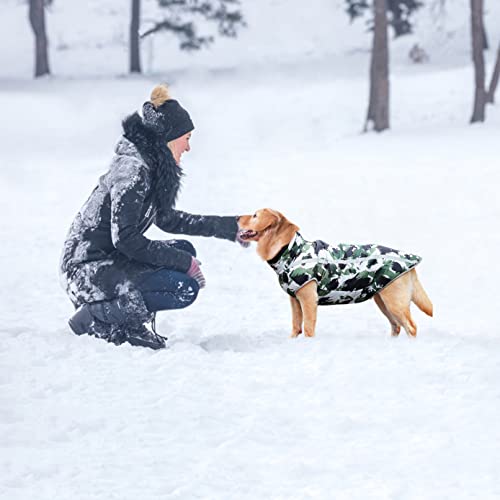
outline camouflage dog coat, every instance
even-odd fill
[[[387,247],[370,244],[361,245],[341,244],[333,246],[319,240],[311,242],[305,240],[297,232],[293,240],[268,262],[278,275],[280,284],[284,291],[293,297],[302,286],[313,280],[318,283],[318,305],[358,303],[367,300],[394,280],[414,267],[422,260],[418,255],[404,253]]]

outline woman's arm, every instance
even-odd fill
[[[150,240],[143,236],[139,228],[141,213],[146,195],[149,189],[149,180],[145,171],[140,162],[132,162],[120,165],[115,175],[110,178],[111,212],[111,230],[112,242],[117,249],[128,257],[135,260],[153,265],[164,266],[170,269],[186,272],[190,267],[192,258],[189,253],[172,247],[166,241]]]
[[[185,234],[195,236],[215,237],[232,241],[235,241],[238,228],[236,216],[230,216],[196,215],[172,209],[166,212],[157,213],[155,224],[161,229],[166,232],[176,234]]]

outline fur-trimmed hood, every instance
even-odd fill
[[[134,150],[129,148],[131,142],[144,161],[151,170],[156,193],[156,201],[157,207],[166,210],[171,209],[175,204],[180,187],[183,174],[181,168],[177,166],[172,154],[166,143],[154,128],[148,127],[148,124],[142,118],[137,112],[122,120],[123,132],[123,138],[129,142],[128,145],[122,138],[117,145],[116,154],[132,154]]]

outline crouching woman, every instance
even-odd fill
[[[150,240],[143,235],[153,223],[167,233],[215,237],[237,242],[237,217],[203,216],[186,213],[174,209],[182,175],[180,164],[182,154],[190,150],[189,140],[194,127],[188,112],[175,100],[171,99],[166,86],[160,85],[154,88],[150,100],[144,104],[142,118],[137,112],[123,120],[123,134],[118,143],[109,170],[100,178],[97,186],[74,219],[66,239],[61,260],[61,276],[63,285],[76,309],[68,324],[76,335],[89,334],[119,345],[125,342],[135,345],[159,349],[165,347],[165,339],[145,326],[154,316],[157,311],[184,308],[193,303],[205,282],[193,245],[188,240]]]

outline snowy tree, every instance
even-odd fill
[[[412,33],[413,27],[411,17],[414,12],[423,6],[423,2],[419,0],[386,0],[386,7],[388,20],[388,24],[393,27],[395,37],[401,36]],[[346,10],[352,21],[353,20],[364,15],[367,10],[374,9],[374,2],[371,0],[345,0],[346,4]],[[376,18],[374,17],[367,22],[372,30]]]
[[[368,126],[372,121],[374,130],[381,131],[389,128],[389,60],[388,27],[392,26],[395,37],[411,33],[413,28],[411,21],[411,15],[424,4],[419,0],[345,0],[347,13],[352,20],[364,15],[367,11],[371,10],[372,15],[369,19],[368,23],[373,34],[373,38],[370,71],[370,92],[367,116],[364,131],[368,130]]]
[[[166,13],[164,19],[155,23],[152,27],[143,33],[142,38],[161,31],[169,31],[179,38],[181,50],[197,50],[212,43],[215,38],[211,35],[198,33],[198,25],[207,25],[206,21],[216,24],[218,35],[228,37],[236,37],[239,28],[246,26],[242,13],[239,8],[240,0],[158,0],[160,7],[164,8]]]
[[[389,72],[388,25],[386,0],[374,0],[373,6],[374,14],[374,24],[372,52],[370,70],[370,92],[368,109],[365,127],[366,132],[371,121],[375,131],[380,132],[389,128]]]
[[[487,97],[485,86],[485,65],[483,48],[484,48],[483,2],[484,0],[470,0],[471,14],[471,28],[472,50],[472,57],[474,66],[475,84],[475,90],[473,111],[470,123],[483,122],[485,119],[485,112]]]
[[[494,97],[499,80],[500,74],[500,43],[497,52],[496,60],[495,64],[487,94],[487,103],[494,103]]]
[[[140,45],[140,39],[161,31],[168,31],[176,35],[180,41],[180,48],[184,50],[196,50],[208,45],[214,41],[214,36],[198,33],[198,26],[202,24],[206,25],[206,21],[216,24],[219,36],[236,37],[238,29],[246,25],[242,13],[239,9],[240,0],[158,0],[160,7],[164,9],[165,15],[163,19],[154,22],[152,26],[140,34],[140,28],[141,0],[132,0],[130,31],[130,72],[141,72]]]
[[[48,54],[48,40],[46,32],[45,13],[46,6],[51,3],[51,0],[29,0],[29,19],[35,38],[35,66],[34,77],[39,77],[50,74]]]
[[[130,60],[129,71],[132,73],[141,73],[140,44],[139,34],[140,26],[141,0],[132,0],[131,9],[130,36]]]
[[[445,9],[446,5],[453,4],[453,0],[432,0],[431,7],[431,12],[435,15],[444,17],[446,11]],[[489,44],[488,37],[485,25],[483,23],[483,32],[482,37],[483,41],[482,42],[484,50],[489,50]]]

